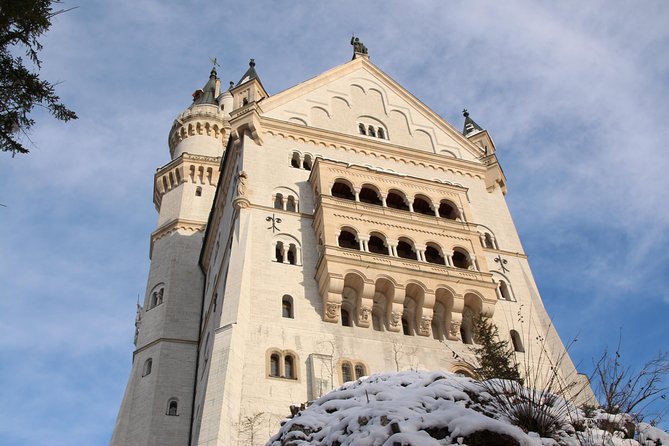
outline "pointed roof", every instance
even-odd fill
[[[236,85],[237,86],[238,86],[251,80],[256,79],[260,81],[259,77],[256,72],[255,68],[255,62],[253,58],[251,58],[249,63],[249,67],[242,77]]]
[[[463,112],[463,116],[465,117],[464,125],[462,133],[466,136],[471,136],[469,135],[485,130],[479,126],[472,118],[470,118],[468,110],[464,108]]]
[[[192,105],[196,105],[207,104],[217,105],[216,98],[216,84],[218,79],[217,74],[215,67],[211,70],[209,79],[203,88],[195,91],[193,94],[193,101]]]

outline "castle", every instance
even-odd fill
[[[168,136],[171,161],[155,172],[153,201],[160,217],[150,242],[150,269],[144,302],[138,308],[132,369],[112,438],[111,445],[236,445],[266,440],[292,405],[312,400],[341,384],[375,372],[411,369],[448,370],[474,376],[465,360],[474,341],[472,321],[476,314],[489,316],[512,346],[521,365],[558,368],[565,380],[577,375],[546,313],[505,200],[507,186],[491,136],[466,113],[462,132],[450,125],[372,63],[365,46],[355,38],[352,60],[271,97],[262,85],[253,60],[239,82],[222,92],[215,65],[205,86],[194,93],[192,105],[176,118]]]

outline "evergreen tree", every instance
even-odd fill
[[[39,71],[41,63],[37,53],[43,48],[37,39],[51,27],[51,19],[64,10],[53,11],[53,3],[60,3],[56,0],[0,0],[0,150],[15,153],[27,153],[28,149],[16,138],[21,133],[25,134],[36,121],[28,116],[36,105],[44,106],[56,119],[64,121],[77,118],[76,114],[61,103],[52,84],[40,78],[38,74],[25,65],[23,59],[15,54],[24,51],[33,66]]]
[[[498,378],[522,382],[513,350],[509,346],[508,342],[500,339],[498,329],[488,318],[480,316],[474,319],[474,325],[477,347],[471,348],[476,357],[478,365],[476,372],[480,375],[482,379],[491,379]]]

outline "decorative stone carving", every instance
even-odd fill
[[[326,309],[325,313],[327,318],[332,321],[335,322],[338,320],[340,311],[341,304],[336,302],[329,302],[327,303],[326,304]]]
[[[459,321],[451,321],[450,326],[449,339],[452,340],[460,340],[460,330],[461,322]]]
[[[363,322],[369,322],[371,317],[371,310],[369,307],[365,306],[361,308],[360,313],[360,321]]]
[[[397,312],[392,312],[391,314],[390,321],[390,325],[393,327],[399,327],[401,324],[401,313]]]
[[[429,336],[431,331],[431,328],[432,318],[431,318],[427,316],[423,316],[420,323],[419,330],[420,335],[425,336]]]
[[[241,170],[238,174],[237,191],[237,197],[241,197],[245,196],[247,188],[246,181],[248,177],[245,171]]]

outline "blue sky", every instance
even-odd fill
[[[664,2],[529,2],[369,1],[362,5],[351,1],[172,2],[145,0],[64,2],[79,8],[57,17],[44,39],[42,75],[55,83],[64,102],[78,113],[80,120],[65,125],[37,112],[29,156],[0,155],[0,219],[0,353],[0,380],[4,387],[0,418],[0,445],[91,445],[108,443],[130,368],[135,300],[144,293],[148,262],[149,235],[158,219],[152,204],[152,172],[169,160],[167,135],[173,119],[190,104],[190,94],[206,82],[211,66],[209,57],[218,57],[222,82],[239,79],[252,56],[267,92],[276,93],[351,59],[350,35],[355,32],[368,47],[373,62],[448,121],[461,128],[463,107],[493,136],[508,182],[508,201],[546,306],[564,341],[579,337],[572,349],[573,360],[586,372],[607,344],[614,348],[621,330],[623,359],[634,366],[669,347],[669,206],[665,205],[669,186],[669,27],[669,6]]]

